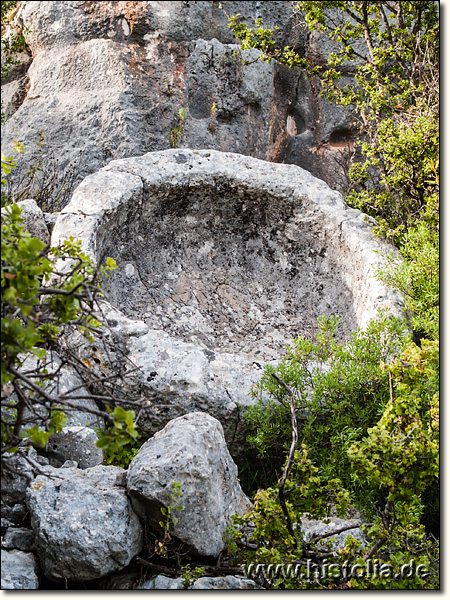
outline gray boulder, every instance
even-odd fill
[[[31,515],[31,521],[42,566],[47,577],[53,580],[68,579],[82,581],[95,579],[125,567],[142,548],[142,531],[137,517],[132,510],[123,485],[124,469],[112,466],[98,466],[82,470],[74,468],[59,469],[45,467],[46,475],[39,475],[29,488],[27,500]]]
[[[190,586],[186,589],[203,590],[214,590],[218,589],[227,590],[238,590],[261,589],[253,580],[230,575],[223,577],[202,577],[198,579]],[[159,574],[158,576],[145,582],[135,589],[148,590],[177,589],[184,589],[183,581],[181,577],[177,578],[170,578]]]
[[[186,544],[197,554],[205,556],[217,556],[224,548],[223,537],[230,518],[234,514],[243,514],[251,503],[242,491],[237,478],[237,468],[230,456],[225,441],[222,427],[218,421],[209,415],[197,412],[175,419],[142,446],[137,455],[130,464],[127,476],[127,486],[136,512],[157,526],[162,519],[161,507],[168,507],[171,503],[171,495],[175,481],[180,484],[181,497],[176,501],[184,508],[178,512],[174,511],[177,521],[172,528],[173,535]]]
[[[335,551],[342,549],[345,545],[348,536],[356,539],[364,544],[367,544],[367,539],[361,529],[362,520],[358,518],[352,519],[346,519],[333,516],[326,522],[314,519],[302,518],[301,525],[305,541],[309,541],[316,537],[320,538],[321,536],[328,535],[323,540],[332,543],[332,550]],[[330,533],[347,527],[349,528],[336,535],[329,536]]]
[[[50,236],[44,217],[42,210],[40,209],[35,200],[31,199],[20,201],[16,203],[21,209],[21,216],[23,220],[23,226],[28,230],[32,237],[38,238],[39,240],[48,245],[50,241]]]
[[[8,551],[1,549],[1,590],[32,590],[39,589],[38,566],[37,559],[33,554],[15,550]]]
[[[183,589],[182,581],[182,577],[174,578],[170,578],[161,574],[156,577],[146,581],[137,587],[136,589],[145,590],[174,590]]]
[[[101,464],[103,460],[103,451],[96,444],[98,437],[95,431],[88,427],[72,426],[70,427],[64,427],[61,432],[51,435],[48,440],[46,446],[46,453],[51,465],[55,467],[59,467],[63,465],[66,460],[75,460],[79,469],[86,469]]]

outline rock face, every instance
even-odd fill
[[[97,170],[112,158],[122,158],[169,148],[171,143],[190,148],[209,148],[240,153],[271,161],[298,164],[335,186],[341,185],[340,153],[355,142],[352,115],[348,110],[337,110],[321,99],[302,71],[254,61],[258,54],[254,49],[241,53],[227,25],[227,15],[239,13],[249,25],[260,16],[267,27],[279,26],[276,38],[283,45],[292,45],[302,56],[306,53],[307,31],[286,2],[224,1],[222,10],[217,2],[122,2],[50,1],[23,3],[17,17],[27,28],[29,55],[24,53],[20,67],[15,68],[4,86],[6,113],[12,115],[3,130],[2,141],[8,152],[19,133],[26,145],[29,159],[37,150],[36,144],[41,128],[50,147],[58,157],[60,167],[76,163],[80,177]],[[325,45],[322,52],[319,38],[312,49],[320,62],[328,49]],[[186,111],[178,136],[180,107]]]
[[[15,550],[8,551],[1,549],[1,590],[30,590],[39,588],[38,570],[38,566],[36,558],[33,554]]]
[[[33,482],[28,491],[27,503],[31,514],[31,521],[42,566],[47,577],[54,580],[67,579],[78,581],[92,580],[125,567],[142,548],[142,533],[138,518],[132,510],[123,485],[124,470],[118,467],[97,466],[83,471],[75,468],[59,469],[45,467],[46,475],[39,475]]]
[[[183,508],[178,512],[173,508],[177,521],[173,528],[173,535],[189,546],[199,555],[216,557],[224,548],[223,536],[229,520],[233,514],[244,514],[250,503],[241,490],[237,477],[237,469],[226,447],[222,426],[215,418],[203,413],[192,413],[174,420],[143,445],[129,466],[127,478],[127,487],[132,499],[133,506],[138,513],[156,525],[163,519],[161,508],[170,506],[174,482],[179,482],[181,495],[177,501]]]
[[[197,410],[208,412],[223,422],[228,443],[233,439],[239,419],[238,404],[247,406],[249,387],[261,377],[261,363],[279,359],[287,343],[302,333],[311,334],[320,315],[341,315],[347,332],[363,326],[384,307],[399,315],[403,299],[375,279],[375,268],[383,265],[383,253],[388,247],[374,238],[361,213],[344,205],[342,196],[304,170],[294,166],[278,165],[230,153],[175,149],[112,162],[97,173],[86,178],[76,190],[69,205],[61,213],[52,233],[52,245],[57,245],[70,233],[82,240],[83,248],[97,260],[104,255],[113,257],[119,266],[104,286],[108,301],[115,309],[105,309],[111,333],[127,345],[130,359],[142,369],[142,381],[159,396],[161,409],[151,423],[139,423],[148,434],[158,430],[173,417]]]

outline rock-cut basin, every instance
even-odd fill
[[[143,369],[154,386],[170,391],[174,407],[170,417],[194,410],[206,410],[221,420],[227,433],[229,423],[223,421],[236,413],[237,404],[248,404],[249,385],[259,377],[261,364],[280,359],[287,344],[300,335],[311,335],[321,315],[340,315],[345,334],[367,324],[381,307],[401,315],[402,301],[399,295],[376,280],[375,269],[382,266],[387,246],[373,237],[370,225],[361,213],[346,206],[341,195],[300,167],[270,163],[240,155],[209,150],[174,149],[115,161],[84,180],[76,190],[69,205],[62,211],[53,231],[52,244],[58,244],[70,234],[82,240],[83,248],[97,260],[111,255],[119,267],[104,285],[106,296],[127,335],[131,358]]]

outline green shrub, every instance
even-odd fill
[[[121,407],[115,407],[114,410],[108,409],[108,412],[112,413],[113,420],[109,427],[98,430],[99,439],[97,442],[97,446],[103,449],[104,463],[117,466],[127,469],[130,463],[137,454],[143,442],[139,441],[139,437],[135,424],[135,413],[131,410],[127,411]]]
[[[401,291],[405,298],[405,307],[411,314],[411,322],[413,329],[421,335],[435,339],[439,339],[439,307],[440,303],[439,284],[439,230],[429,227],[426,223],[422,222],[410,229],[403,239],[401,246],[401,262],[390,256],[388,267],[378,273],[379,278],[388,284],[393,285]]]
[[[388,373],[380,368],[380,363],[400,354],[409,339],[406,328],[402,322],[384,315],[365,329],[352,334],[347,344],[337,343],[336,336],[339,325],[339,318],[319,318],[319,328],[315,339],[298,338],[287,349],[287,354],[277,368],[268,365],[263,376],[257,387],[253,389],[253,396],[257,402],[245,413],[245,419],[250,429],[249,442],[257,452],[278,467],[284,458],[286,447],[290,443],[291,433],[287,396],[271,375],[275,372],[295,392],[299,434],[307,447],[311,459],[319,468],[321,477],[340,477],[364,504],[365,494],[358,489],[347,453],[348,449],[353,442],[363,439],[368,429],[378,421],[390,396]]]
[[[336,321],[322,322],[323,330],[314,343],[299,339],[279,368],[266,370],[260,388],[273,400],[253,410],[250,421],[260,420],[255,437],[268,454],[280,431],[291,448],[278,484],[256,493],[253,506],[244,517],[235,516],[228,533],[228,549],[238,563],[244,563],[249,574],[253,565],[265,566],[265,575],[260,573],[260,581],[266,587],[285,589],[437,589],[439,585],[437,543],[427,534],[421,519],[425,510],[422,495],[432,488],[437,498],[439,446],[439,353],[438,342],[424,340],[421,349],[407,339],[400,323],[383,319],[370,325],[367,332],[357,332],[346,348],[333,342]],[[325,518],[333,511],[344,516],[351,500],[364,508],[368,524],[364,527],[368,542],[366,547],[349,536],[343,550],[332,551],[325,539],[306,540],[301,525],[301,517]],[[388,576],[367,572],[367,564],[372,564],[389,564]],[[422,565],[422,571],[411,576],[402,575],[402,565]],[[329,428],[309,427],[308,420],[326,417]],[[362,577],[356,577],[345,568],[350,564],[364,567]],[[367,413],[363,408],[377,399],[381,402],[376,411]],[[311,577],[309,561],[316,565],[321,577]],[[338,434],[343,422],[348,423],[341,442]],[[273,413],[274,401],[282,406],[285,412]],[[325,568],[327,559],[332,558],[334,569]],[[307,409],[311,414],[306,421],[300,418]],[[276,435],[267,424],[271,422],[276,424]],[[273,571],[273,565],[283,565],[281,571]],[[295,409],[298,419],[292,417],[292,405]],[[328,370],[321,368],[327,360]],[[303,440],[298,450],[297,439]],[[320,364],[311,365],[312,358]]]
[[[41,209],[46,212],[56,212],[62,210],[69,202],[76,183],[80,168],[80,164],[72,164],[63,169],[51,148],[45,149],[47,145],[42,129],[36,142],[37,156],[33,161],[26,162],[24,158],[19,161],[14,161],[14,170],[11,174],[2,184],[2,207],[9,203],[18,202],[26,199],[33,198]],[[25,146],[20,144],[21,153],[25,152]]]

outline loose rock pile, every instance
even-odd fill
[[[100,465],[83,468],[70,461],[58,468],[42,464],[39,475],[20,490],[12,490],[10,481],[5,483],[6,498],[15,500],[14,506],[5,504],[1,511],[12,520],[1,524],[5,526],[2,555],[2,588],[7,589],[38,589],[38,576],[54,581],[68,580],[74,582],[93,581],[122,570],[142,551],[144,540],[144,526],[152,525],[157,528],[164,517],[161,508],[168,510],[171,505],[171,492],[176,481],[180,486],[180,510],[176,525],[171,527],[171,535],[186,545],[193,554],[216,558],[224,548],[223,534],[232,514],[243,514],[250,504],[242,491],[237,478],[237,469],[226,447],[222,427],[216,419],[204,413],[192,413],[173,421],[142,447],[127,471],[119,467]],[[24,519],[29,510],[31,528],[15,527],[12,519],[20,513]]]
[[[233,514],[244,514],[251,504],[242,491],[237,476],[237,469],[226,446],[222,427],[218,421],[209,415],[197,412],[175,419],[143,445],[127,471],[119,467],[100,465],[80,469],[75,461],[68,461],[58,469],[44,463],[49,462],[31,450],[30,456],[41,464],[40,474],[20,490],[11,491],[11,482],[4,482],[5,498],[16,500],[14,505],[2,504],[2,534],[2,589],[39,589],[41,580],[46,588],[49,582],[71,582],[72,586],[88,582],[92,589],[184,589],[185,583],[181,577],[171,578],[161,575],[142,581],[140,574],[126,569],[141,552],[146,542],[144,531],[149,527],[161,528],[160,523],[166,518],[161,510],[172,508],[177,518],[170,527],[171,538],[180,542],[179,551],[208,559],[217,558],[224,548],[224,530]],[[190,589],[259,589],[254,580],[229,575],[224,577],[202,577],[190,584]],[[332,528],[337,523],[325,524],[306,520],[302,525],[308,536]],[[175,505],[171,494],[175,483],[179,484],[180,497]],[[361,537],[359,530],[360,521],[354,520],[352,534]],[[339,518],[339,528],[348,523]]]

